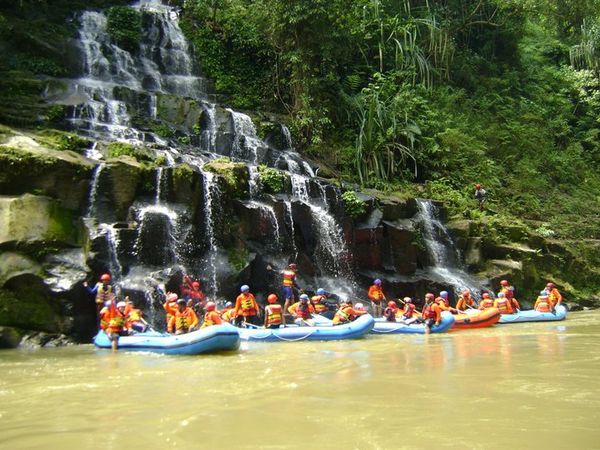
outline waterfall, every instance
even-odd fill
[[[295,230],[294,226],[292,210],[291,201],[287,200],[284,203],[286,213],[286,217],[288,222],[290,237],[291,235],[291,241],[295,256],[298,254],[298,249],[296,244],[295,235]]]
[[[232,152],[232,157],[249,161],[256,166],[258,159],[258,148],[265,144],[257,137],[256,129],[250,117],[244,114],[227,109],[231,116],[234,132],[234,138]]]
[[[248,165],[249,177],[249,189],[250,197],[254,199],[259,195],[260,187],[260,175],[256,166]]]
[[[178,259],[177,246],[178,214],[168,207],[161,205],[149,205],[138,210],[137,217],[137,222],[139,223],[138,234],[134,247],[138,260],[142,265],[161,266],[165,266],[175,263]]]
[[[156,186],[155,205],[159,205],[164,197],[168,197],[168,178],[167,180],[168,175],[168,171],[166,171],[164,167],[159,167],[156,171]]]
[[[460,294],[464,289],[468,289],[476,299],[479,295],[483,287],[480,282],[466,272],[461,262],[461,257],[447,229],[441,221],[439,217],[439,213],[436,207],[431,201],[422,199],[417,199],[418,210],[417,219],[422,226],[423,234],[422,234],[425,245],[431,260],[432,265],[429,269],[432,273],[438,276],[442,282],[446,283],[452,286],[456,295]]]
[[[290,131],[288,127],[282,124],[281,127],[282,132],[284,139],[284,150],[289,150],[293,148],[293,144]]]
[[[215,201],[218,201],[220,193],[213,173],[202,171],[205,202],[205,212],[204,217],[205,223],[206,237],[209,249],[208,260],[208,269],[210,276],[210,293],[213,299],[218,291],[216,262],[217,250],[217,243],[214,231],[213,210]]]
[[[88,203],[88,209],[86,215],[87,218],[93,218],[96,213],[98,194],[98,188],[100,180],[101,175],[106,166],[104,163],[103,163],[96,166],[94,170],[91,182],[90,193]]]

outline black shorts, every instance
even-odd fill
[[[435,322],[435,320],[433,319],[425,319],[424,323],[426,327],[431,328],[434,326]]]

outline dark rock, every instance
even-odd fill
[[[10,327],[0,326],[0,349],[7,349],[14,348],[18,347],[19,343],[20,343],[21,337],[18,331],[14,328]]]
[[[387,221],[394,221],[400,219],[407,219],[413,217],[417,211],[416,199],[402,199],[391,197],[384,197],[379,199],[379,206],[383,212],[383,219]]]

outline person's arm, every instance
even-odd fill
[[[266,329],[268,319],[270,306],[268,304],[266,307],[265,305],[264,316],[264,323],[263,325]],[[283,317],[283,314],[282,315]]]
[[[234,308],[234,313],[236,317],[239,313],[241,309],[241,300],[239,295],[236,299],[236,302]]]
[[[89,294],[92,295],[96,295],[99,288],[99,283],[96,283],[93,288],[90,288],[86,281],[85,283],[84,281],[84,286]]]
[[[440,305],[435,305],[434,307],[435,315],[436,313],[435,324],[436,326],[440,324],[441,318],[441,310],[439,306]]]
[[[217,325],[219,325],[223,323],[223,322],[221,318],[217,313],[213,311],[212,314],[212,321]]]
[[[175,316],[172,316],[168,323],[167,330],[170,333],[174,333],[176,320]]]
[[[298,304],[299,303],[294,303],[288,307],[288,313],[295,316],[296,314],[296,308]]]
[[[191,314],[192,322],[190,326],[190,328],[196,328],[199,322],[198,318],[196,314],[193,310],[190,310]]]

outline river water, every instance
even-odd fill
[[[566,322],[504,325],[482,330],[461,330],[444,335],[418,336],[372,336],[358,341],[242,344],[240,353],[192,357],[173,357],[135,353],[112,353],[87,346],[33,351],[9,350],[0,352],[0,449],[142,448],[393,449],[402,448],[551,449],[600,449],[600,311],[572,313]]]

